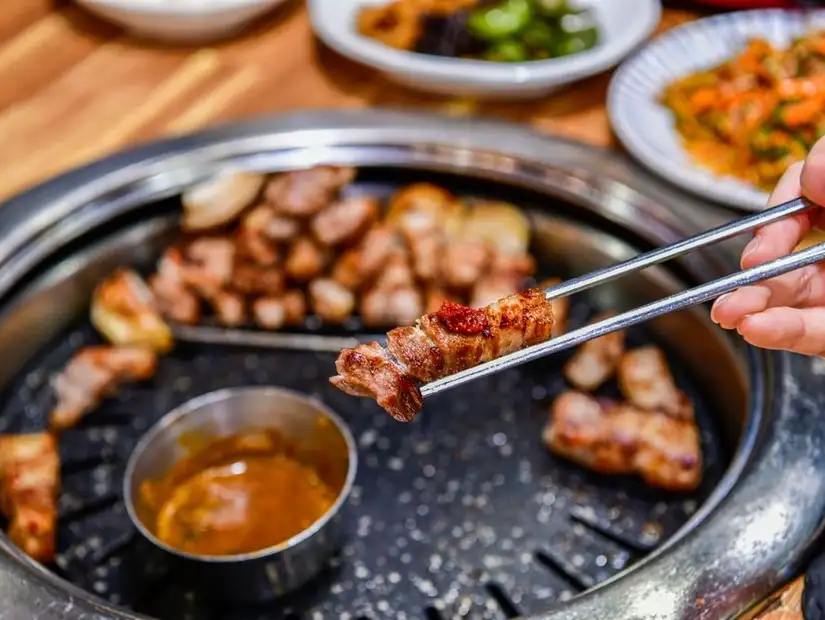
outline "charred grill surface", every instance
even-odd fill
[[[60,439],[63,473],[56,573],[113,602],[161,619],[228,620],[318,618],[452,618],[458,614],[493,619],[533,613],[599,583],[645,555],[682,525],[718,482],[727,462],[709,413],[678,361],[670,357],[677,381],[695,401],[707,466],[703,484],[694,494],[676,497],[652,491],[636,480],[599,477],[549,454],[540,439],[550,401],[566,387],[561,371],[566,355],[502,374],[482,384],[434,399],[425,413],[409,424],[397,424],[371,401],[350,398],[326,382],[336,356],[294,352],[262,352],[182,346],[160,361],[159,371],[149,384],[127,386]],[[357,440],[362,462],[351,501],[348,541],[324,575],[282,604],[255,608],[217,607],[192,595],[183,577],[132,530],[120,498],[124,462],[137,439],[165,412],[196,395],[226,386],[276,384],[319,396],[345,418]],[[90,324],[82,323],[55,344],[50,353],[34,361],[7,393],[0,416],[0,433],[43,429],[52,401],[47,385],[49,375],[62,367],[79,347],[99,342]],[[574,302],[570,321],[573,328],[592,317],[591,307]],[[643,331],[630,331],[630,347],[650,342]],[[598,393],[617,396],[613,382]]]

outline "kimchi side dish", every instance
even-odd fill
[[[752,39],[740,54],[717,67],[689,75],[669,85],[662,94],[662,102],[674,113],[676,126],[686,148],[697,163],[719,174],[735,177],[769,191],[790,164],[803,159],[816,140],[825,133],[825,30],[796,39],[787,49],[781,49],[762,39]]]

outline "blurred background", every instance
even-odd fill
[[[154,138],[188,132],[207,125],[258,115],[310,109],[387,106],[457,115],[483,115],[499,117],[598,146],[618,148],[605,108],[610,70],[579,79],[576,67],[566,76],[563,90],[536,96],[530,101],[484,101],[484,97],[437,95],[388,78],[374,49],[364,50],[337,32],[357,25],[342,23],[357,10],[355,0],[327,3],[320,0],[225,2],[208,0],[8,0],[0,18],[0,134],[1,197],[7,197],[43,179],[123,147]],[[700,2],[666,2],[655,22],[654,37],[675,27],[725,10],[822,4],[813,2],[753,0],[707,0]],[[465,10],[468,2],[407,0],[413,13]],[[627,41],[601,67],[620,62],[647,39],[646,25],[640,25],[637,40]],[[629,22],[644,20],[645,2],[639,1],[638,15],[624,13]],[[353,9],[348,16],[338,12],[334,5]],[[592,73],[598,66],[578,73]],[[372,29],[390,28],[379,24]]]

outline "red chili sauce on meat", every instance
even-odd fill
[[[472,336],[480,334],[488,334],[490,330],[489,319],[484,311],[475,309],[449,301],[445,301],[436,315],[438,319],[449,332],[456,334],[467,336]]]

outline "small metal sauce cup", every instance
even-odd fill
[[[357,467],[357,454],[354,440],[346,425],[337,415],[315,400],[285,389],[269,387],[247,387],[221,390],[196,397],[167,414],[141,438],[128,460],[124,482],[124,498],[128,514],[137,528],[150,542],[173,556],[194,586],[209,598],[242,603],[260,602],[284,595],[304,585],[318,573],[341,542],[344,528],[342,510],[352,489]],[[140,486],[146,480],[159,480],[174,464],[191,455],[185,446],[185,439],[194,435],[216,439],[255,429],[274,429],[299,450],[305,460],[315,467],[327,484],[338,491],[337,499],[331,508],[310,527],[279,545],[251,553],[228,556],[203,556],[180,551],[159,540],[145,524],[150,515],[140,498]],[[318,424],[325,419],[331,424]]]

